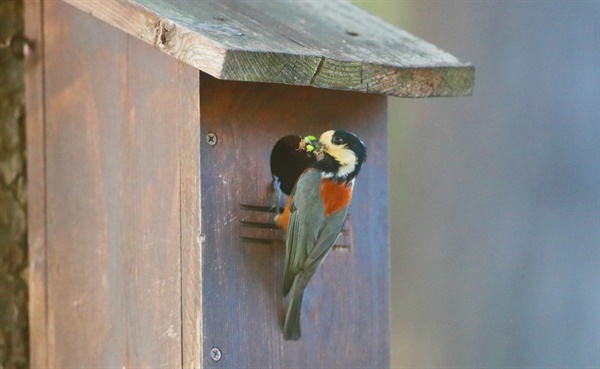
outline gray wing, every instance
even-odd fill
[[[310,252],[304,264],[304,270],[312,275],[320,265],[334,245],[341,232],[347,213],[347,207],[333,214],[326,218],[324,226],[321,230],[318,238],[313,248]]]
[[[323,204],[320,196],[321,176],[317,170],[307,170],[299,179],[292,193],[291,213],[286,238],[286,257],[283,290],[284,296],[288,294],[296,275],[302,270],[306,272],[309,278],[314,273],[334,244],[342,228],[347,212],[347,208],[325,218]]]

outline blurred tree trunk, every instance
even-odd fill
[[[0,368],[28,368],[27,265],[26,204],[24,100],[24,83],[22,45],[20,37],[23,32],[23,0],[0,0],[0,7]]]

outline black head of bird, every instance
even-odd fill
[[[361,169],[367,157],[367,149],[365,144],[354,134],[350,132],[341,130],[331,130],[323,133],[319,139],[321,150],[324,155],[323,159],[317,161],[314,165],[317,169],[321,171],[324,178],[329,178],[338,182],[349,182],[357,176]]]

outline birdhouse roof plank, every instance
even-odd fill
[[[474,81],[474,67],[429,43],[418,38],[343,0],[329,1],[200,1],[178,0],[63,0],[82,10],[219,79],[258,82],[267,82],[384,94],[407,97],[455,96],[472,94]]]

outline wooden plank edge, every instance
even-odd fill
[[[177,59],[217,78],[220,77],[226,51],[225,47],[217,42],[189,30],[161,16],[130,0],[104,0],[100,1],[78,0],[62,0],[65,2],[143,41]]]
[[[475,77],[475,69],[472,64],[460,62],[454,65],[442,65],[430,67],[402,67],[391,65],[361,63],[354,61],[341,61],[319,56],[252,52],[245,50],[228,50],[220,79],[252,82],[279,83],[337,90],[352,91],[401,97],[413,97],[417,98],[434,97],[469,96],[473,93]]]
[[[179,63],[180,94],[179,99],[181,105],[179,121],[179,149],[180,183],[181,270],[182,342],[182,364],[184,369],[199,369],[203,367],[202,316],[202,251],[200,157],[200,72],[183,63]]]
[[[29,368],[48,368],[48,362],[47,267],[46,232],[46,188],[45,157],[45,135],[44,50],[44,36],[43,5],[42,0],[29,0],[24,2],[25,32],[25,37],[33,42],[26,60],[25,87],[26,111],[26,145],[27,149],[28,209],[27,213],[28,223],[29,289],[29,335],[30,359]]]

